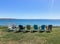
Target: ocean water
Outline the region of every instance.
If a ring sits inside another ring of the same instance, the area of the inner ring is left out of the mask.
[[[0,19],[0,25],[5,25],[3,26],[10,24],[8,23],[12,23],[16,25],[21,25],[19,24],[24,25],[29,25],[27,24],[31,25],[35,25],[33,24],[40,25],[50,25],[51,24],[55,26],[60,26],[60,20],[58,19],[59,20],[55,19],[54,20],[50,19],[12,19],[8,20],[8,19],[3,20],[5,19]]]

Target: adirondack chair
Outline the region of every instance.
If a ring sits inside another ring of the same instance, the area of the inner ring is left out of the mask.
[[[24,30],[24,26],[23,25],[19,25],[19,32],[23,32]]]
[[[33,29],[34,32],[38,31],[38,25],[34,25],[33,28],[34,26],[34,31]]]
[[[40,32],[44,32],[46,27],[45,25],[42,25],[40,29]]]
[[[10,32],[15,31],[16,27],[17,26],[13,24],[9,24],[8,27],[8,32]]]
[[[31,26],[30,25],[26,25],[26,32],[29,32],[31,30]]]
[[[47,32],[51,32],[52,30],[52,25],[48,25],[46,31]]]

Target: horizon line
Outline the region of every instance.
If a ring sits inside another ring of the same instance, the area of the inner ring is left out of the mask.
[[[40,19],[38,18],[0,18],[1,19]],[[47,18],[39,18],[41,19],[45,19],[50,20],[48,19],[53,20],[54,20],[54,17],[53,19]],[[60,19],[55,19],[56,20],[60,20]]]

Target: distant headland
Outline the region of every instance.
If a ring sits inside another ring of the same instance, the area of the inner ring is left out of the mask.
[[[17,20],[19,18],[0,18],[0,20]],[[32,19],[33,20],[60,20],[60,19]],[[28,19],[28,20],[32,20],[30,19]],[[24,20],[23,18],[22,20]],[[26,19],[26,20],[27,20],[27,19]]]

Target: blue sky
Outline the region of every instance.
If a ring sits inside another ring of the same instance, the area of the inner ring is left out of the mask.
[[[11,18],[24,19],[60,19],[60,0],[0,0],[0,18]]]

